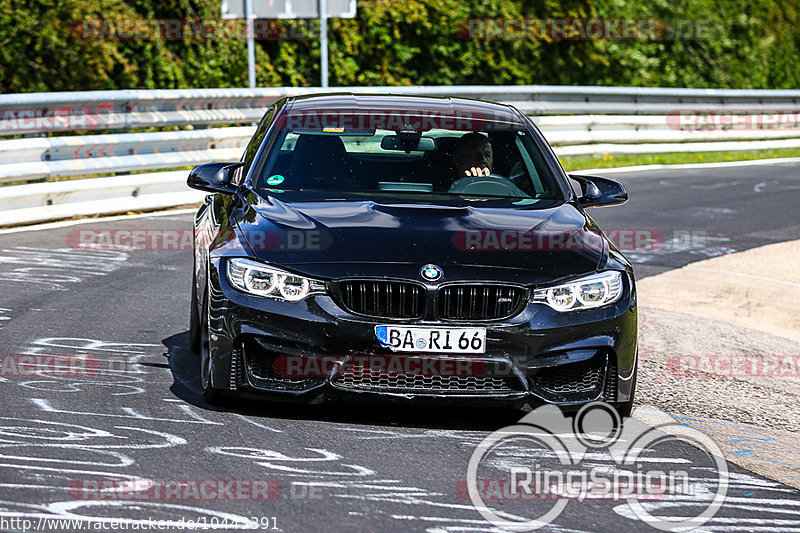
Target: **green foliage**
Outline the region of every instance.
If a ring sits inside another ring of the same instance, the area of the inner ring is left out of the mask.
[[[794,0],[692,0],[678,3],[673,0],[446,0],[359,0],[356,19],[332,19],[329,23],[329,65],[331,86],[362,85],[540,84],[747,88],[799,88],[800,72],[794,67],[800,52],[800,5]],[[194,38],[171,40],[156,35],[142,39],[88,38],[80,31],[85,21],[128,21],[162,19],[219,19],[221,0],[0,0],[0,92],[19,92],[134,88],[241,87],[247,84],[246,42],[237,35],[212,39]],[[552,18],[660,19],[668,27],[696,31],[685,38],[638,40],[492,39],[468,39],[468,21],[482,19],[546,19]],[[280,38],[256,42],[258,86],[315,86],[319,84],[319,45],[314,27],[298,28]]]

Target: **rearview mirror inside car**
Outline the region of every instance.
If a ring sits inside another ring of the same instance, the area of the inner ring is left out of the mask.
[[[387,135],[381,139],[381,148],[384,150],[392,150],[409,152],[412,151],[434,151],[436,147],[434,139],[427,137],[412,137],[397,135]]]

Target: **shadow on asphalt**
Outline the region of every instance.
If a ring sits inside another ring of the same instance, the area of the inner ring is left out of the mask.
[[[169,365],[174,381],[170,389],[178,398],[201,409],[224,412],[229,412],[258,417],[397,427],[410,427],[432,429],[450,429],[491,431],[516,423],[524,413],[519,409],[506,406],[444,405],[431,401],[422,403],[397,400],[374,402],[340,400],[313,405],[261,400],[250,398],[229,398],[223,406],[209,405],[201,394],[199,375],[199,356],[190,350],[188,331],[163,339],[169,358]]]

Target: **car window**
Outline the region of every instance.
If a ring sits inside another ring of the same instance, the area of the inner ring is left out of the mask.
[[[367,136],[342,136],[341,139],[347,153],[352,154],[369,154],[382,153],[386,154],[387,150],[381,147],[382,140],[385,136],[394,134],[393,132],[384,130],[376,132],[376,134]],[[298,139],[301,134],[289,132],[284,139],[280,149],[284,153],[288,153],[293,151]],[[411,152],[417,156],[425,153],[416,150]]]
[[[522,123],[481,121],[479,125],[427,116],[415,125],[405,116],[392,122],[397,128],[388,127],[388,123],[370,124],[361,114],[350,117],[337,116],[338,121],[332,125],[324,120],[286,119],[276,133],[278,137],[261,168],[258,179],[254,181],[257,189],[306,190],[448,195],[488,198],[560,200],[563,194],[538,148]]]
[[[236,174],[236,177],[240,180],[247,174],[259,147],[269,126],[275,110],[275,107],[270,107],[265,113],[260,122],[243,155],[242,160],[244,164],[242,171]]]

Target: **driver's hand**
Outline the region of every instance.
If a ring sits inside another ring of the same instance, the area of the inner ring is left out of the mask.
[[[480,167],[472,167],[469,169],[464,171],[467,177],[472,177],[489,176],[491,172],[488,167],[478,168]]]

